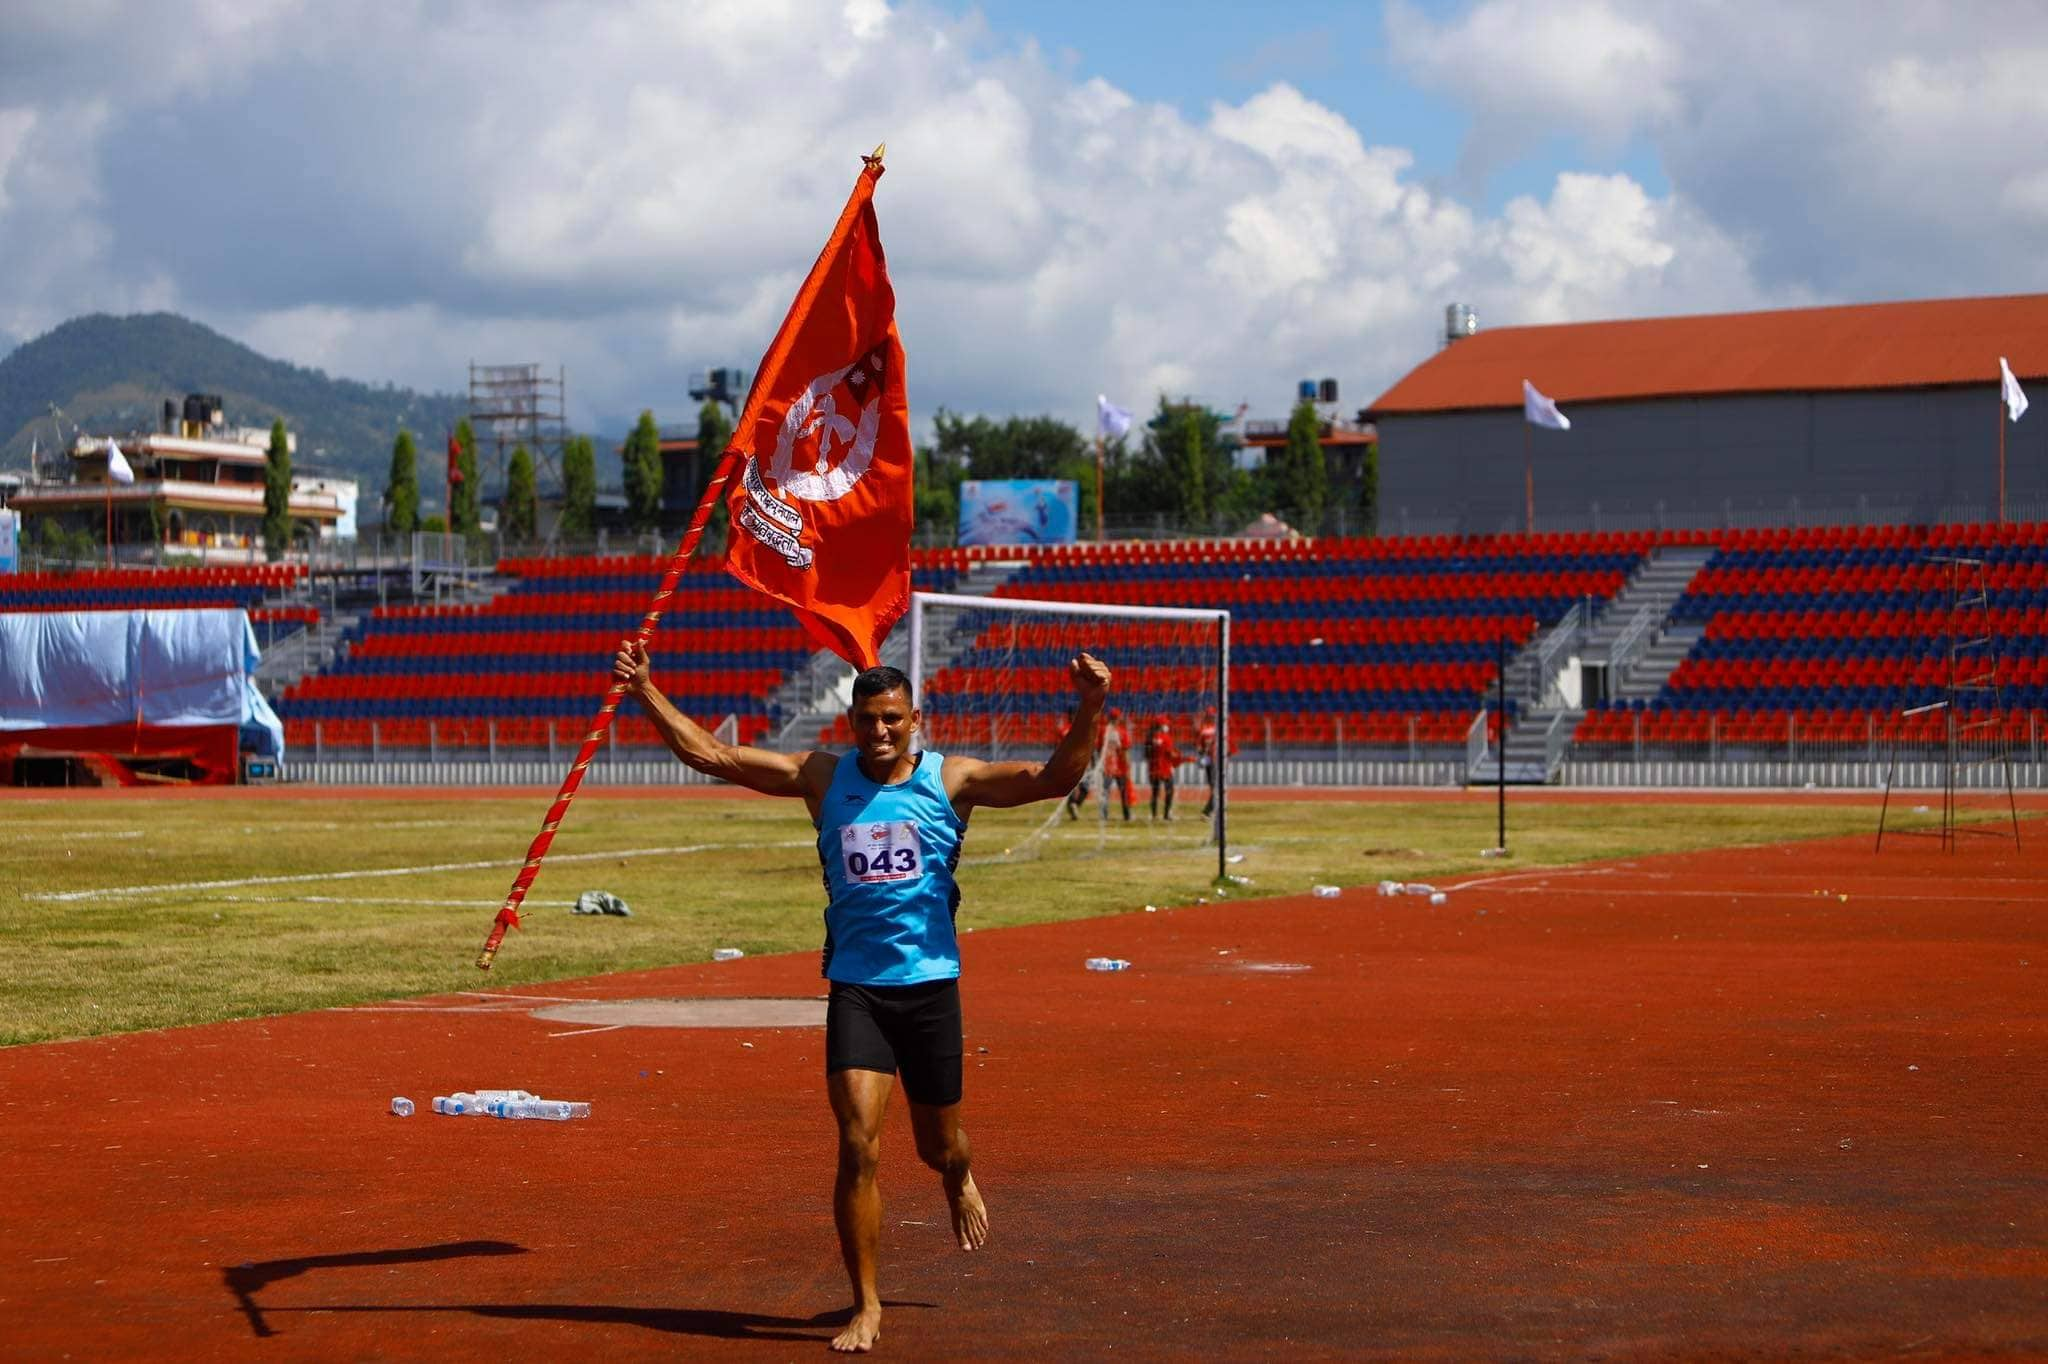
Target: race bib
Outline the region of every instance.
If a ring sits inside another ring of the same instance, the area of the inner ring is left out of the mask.
[[[921,848],[916,825],[911,821],[884,821],[844,825],[841,830],[842,855],[845,872],[850,880],[863,883],[886,883],[914,879],[922,874]]]

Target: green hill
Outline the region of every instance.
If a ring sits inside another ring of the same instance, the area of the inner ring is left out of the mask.
[[[375,507],[384,487],[392,443],[401,425],[413,431],[421,446],[421,469],[427,471],[446,431],[466,413],[466,400],[454,394],[423,394],[389,385],[372,386],[269,358],[184,317],[161,313],[117,318],[99,314],[72,319],[0,357],[0,469],[26,469],[32,436],[48,451],[56,442],[49,404],[63,409],[67,441],[73,424],[91,434],[158,429],[164,401],[195,392],[221,395],[230,426],[267,426],[280,416],[298,438],[297,467],[358,478],[366,511]]]

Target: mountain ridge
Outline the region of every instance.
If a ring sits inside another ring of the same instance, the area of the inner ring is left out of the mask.
[[[0,355],[0,469],[26,470],[32,439],[45,451],[70,442],[74,427],[91,435],[159,430],[163,402],[197,392],[221,395],[229,426],[267,426],[280,417],[299,439],[295,468],[357,478],[365,511],[378,505],[388,471],[391,447],[401,426],[413,432],[421,450],[421,473],[428,474],[445,432],[468,412],[465,396],[359,382],[277,360],[176,313],[117,315],[98,313],[72,318]],[[49,408],[53,402],[64,414],[61,440]]]

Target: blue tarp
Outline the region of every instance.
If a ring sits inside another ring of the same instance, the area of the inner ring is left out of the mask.
[[[227,609],[0,613],[0,731],[132,723],[156,726],[239,725],[244,749],[283,758],[283,726],[255,685],[254,672],[260,655],[246,611]]]

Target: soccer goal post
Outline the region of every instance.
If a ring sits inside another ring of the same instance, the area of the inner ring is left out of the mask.
[[[909,617],[909,673],[928,745],[999,759],[1042,757],[1056,744],[1075,702],[1067,664],[1083,650],[1109,664],[1113,674],[1108,708],[1119,709],[1129,752],[1128,781],[1151,780],[1153,759],[1162,753],[1179,755],[1170,765],[1176,786],[1182,769],[1193,769],[1202,785],[1219,880],[1227,878],[1227,812],[1229,737],[1229,611],[914,592]]]

